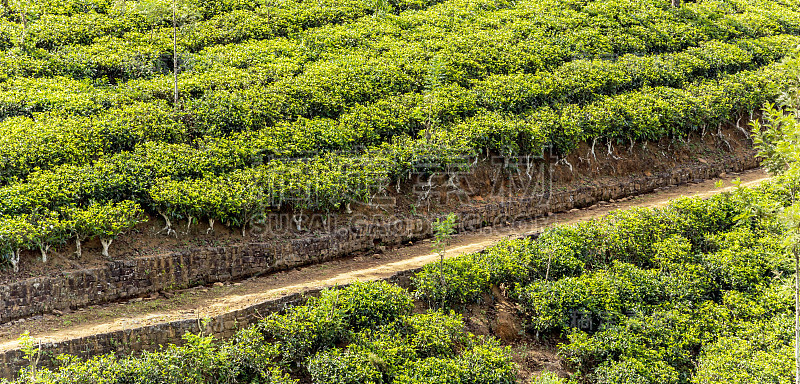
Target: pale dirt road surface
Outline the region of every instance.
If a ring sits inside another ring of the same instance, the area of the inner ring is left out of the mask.
[[[34,338],[43,342],[56,342],[101,333],[178,320],[211,317],[219,314],[244,308],[267,300],[313,288],[346,284],[354,281],[386,278],[398,272],[416,268],[437,260],[438,256],[432,252],[430,240],[426,240],[371,256],[349,257],[306,267],[248,279],[244,281],[190,289],[144,299],[137,299],[100,306],[93,306],[68,313],[36,316],[0,326],[0,352],[18,348],[17,337],[28,330]],[[589,208],[554,214],[544,218],[502,227],[486,228],[456,236],[447,251],[448,257],[479,251],[509,237],[519,237],[538,232],[552,224],[568,224],[600,217],[618,209],[661,206],[680,196],[707,196],[733,188],[731,181],[739,177],[744,185],[753,185],[767,179],[768,175],[761,170],[754,170],[705,181],[667,188],[656,192],[619,201],[603,202]],[[721,180],[725,183],[720,188],[715,184]]]

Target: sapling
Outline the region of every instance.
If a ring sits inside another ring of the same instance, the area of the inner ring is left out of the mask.
[[[434,251],[439,255],[440,279],[442,290],[441,305],[443,309],[445,305],[446,289],[446,281],[444,269],[444,260],[447,246],[448,246],[452,236],[455,232],[455,228],[457,217],[454,213],[450,213],[443,221],[441,218],[436,219],[432,224],[434,237],[433,246]]]
[[[27,50],[28,44],[27,46],[28,19],[26,9],[26,2],[20,1],[17,3],[19,11],[20,19],[22,23],[22,27],[20,41],[20,46]]]
[[[763,123],[756,120],[751,123],[753,130],[753,142],[758,151],[758,156],[763,159],[762,164],[771,174],[786,175],[788,180],[794,181],[800,179],[800,57],[797,52],[784,61],[783,66],[786,89],[781,93],[778,106],[767,104],[763,110]],[[800,384],[800,205],[798,191],[794,184],[790,183],[791,206],[777,209],[779,219],[788,231],[785,244],[794,256],[795,274],[795,285],[794,289],[795,309],[795,383]]]
[[[27,370],[26,375],[31,382],[37,382],[37,370],[41,357],[41,342],[36,340],[32,337],[30,335],[29,331],[25,331],[18,339],[20,350],[24,353],[23,358],[29,362],[29,366],[22,370],[23,372]]]
[[[174,110],[177,112],[179,105],[178,71],[178,52],[177,54],[178,46],[177,40],[178,30],[178,26],[177,7],[176,0],[172,0],[171,9],[172,7],[172,19],[173,41],[173,50],[172,54],[173,68],[173,87],[174,85],[173,106]]]

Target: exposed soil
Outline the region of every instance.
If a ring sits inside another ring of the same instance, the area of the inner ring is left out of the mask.
[[[326,287],[345,284],[358,280],[368,280],[389,277],[397,272],[416,268],[436,260],[438,256],[432,252],[429,239],[368,256],[350,257],[237,282],[219,283],[215,285],[157,294],[149,298],[139,298],[129,301],[85,308],[64,313],[58,312],[14,321],[0,326],[0,352],[18,347],[16,337],[28,330],[33,337],[44,342],[65,340],[100,333],[183,319],[204,318],[239,309],[276,297],[317,287]],[[744,185],[756,184],[769,177],[760,169],[737,174],[720,175],[720,178],[663,189],[654,193],[615,201],[603,202],[585,209],[553,214],[549,217],[466,233],[456,237],[447,252],[448,257],[479,251],[505,238],[522,236],[538,232],[543,228],[554,224],[573,223],[599,217],[617,209],[660,206],[680,196],[706,196],[732,188],[731,181],[739,177]],[[513,338],[509,340],[514,346],[515,356],[528,378],[545,368],[561,373],[553,348],[537,344],[531,340]],[[494,313],[493,323],[486,325],[493,334],[503,333],[513,336],[513,331],[497,329],[501,314]],[[468,323],[474,333],[481,333],[480,316],[476,316]],[[726,182],[722,187],[714,184],[721,180]],[[493,308],[502,308],[503,302]]]
[[[185,223],[175,223],[176,236],[165,236],[162,232],[164,220],[154,218],[121,237],[112,245],[111,254],[116,259],[128,259],[202,247],[241,244],[243,240],[276,241],[312,235],[346,223],[358,215],[368,218],[377,216],[426,217],[467,207],[561,190],[573,190],[586,185],[603,185],[623,177],[652,174],[690,163],[711,163],[735,156],[752,156],[750,142],[734,127],[727,127],[720,135],[694,136],[685,142],[668,140],[631,147],[603,142],[583,145],[565,159],[556,159],[548,153],[537,159],[511,159],[489,156],[478,161],[469,172],[461,173],[455,178],[444,173],[420,173],[398,186],[391,186],[375,199],[384,203],[354,206],[352,215],[338,212],[333,215],[285,210],[286,216],[323,217],[326,223],[307,219],[299,229],[289,222],[278,223],[262,232],[249,231],[245,240],[240,230],[230,230],[218,224],[212,233],[204,222],[187,228]],[[387,278],[399,272],[414,269],[439,259],[432,251],[430,239],[393,246],[376,246],[377,251],[277,273],[176,291],[160,292],[148,297],[29,317],[0,325],[0,352],[18,348],[17,336],[27,331],[41,342],[54,342],[173,321],[211,317],[290,294],[317,288],[347,284],[355,281]],[[737,174],[721,174],[715,179],[662,189],[646,195],[601,203],[583,209],[551,214],[544,218],[510,223],[459,234],[448,249],[447,257],[483,250],[505,238],[527,236],[554,224],[568,224],[603,216],[614,210],[663,205],[680,196],[705,196],[731,188],[730,181],[740,177],[744,185],[757,183],[769,177],[762,171],[756,170]],[[512,347],[514,361],[519,365],[519,382],[527,382],[548,370],[566,378],[570,373],[557,354],[556,340],[545,344],[522,331],[522,321],[514,304],[504,301],[502,291],[486,296],[483,304],[465,308],[464,316],[468,330],[474,334],[495,335]],[[60,274],[65,270],[103,265],[106,261],[100,255],[100,243],[84,243],[84,257],[76,259],[73,244],[51,251],[49,264],[41,264],[34,253],[23,256],[20,274],[0,270],[0,283],[31,277]],[[726,181],[722,186],[714,185],[719,181]]]
[[[752,156],[750,141],[736,127],[728,126],[721,131],[722,136],[707,134],[703,136],[692,135],[685,141],[665,140],[629,147],[624,143],[608,143],[603,140],[582,145],[566,158],[559,159],[553,154],[544,152],[539,156],[511,158],[488,154],[479,159],[470,159],[465,162],[476,161],[469,172],[417,172],[401,184],[388,186],[368,204],[352,204],[352,213],[294,211],[286,207],[274,215],[283,218],[248,230],[244,239],[240,230],[227,228],[218,222],[211,232],[207,223],[201,222],[188,227],[186,222],[173,223],[174,235],[165,236],[163,218],[155,217],[116,239],[109,250],[112,259],[119,260],[158,255],[201,247],[234,245],[249,241],[278,242],[328,231],[351,222],[357,218],[431,216],[474,206],[550,191],[574,189],[586,185],[600,185],[622,177],[654,173],[692,162],[708,163],[734,156]],[[0,285],[32,277],[59,275],[66,270],[96,267],[106,263],[99,240],[84,242],[82,258],[76,258],[74,244],[70,243],[50,250],[47,264],[41,263],[38,251],[23,252],[18,273],[0,269]],[[299,230],[289,217],[304,219]]]

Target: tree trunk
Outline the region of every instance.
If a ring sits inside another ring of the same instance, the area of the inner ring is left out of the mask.
[[[12,252],[10,260],[11,264],[12,264],[13,270],[15,273],[19,272],[19,265],[21,249],[17,248],[19,249],[12,250]]]
[[[159,233],[162,231],[166,231],[166,235],[168,236],[174,231],[171,226],[171,221],[168,215],[164,213],[159,212],[160,215],[164,218],[165,222],[165,226]],[[177,237],[177,232],[175,231],[176,239]]]
[[[173,63],[174,85],[174,109],[177,113],[178,107],[178,101],[179,97],[178,90],[178,70],[177,47],[177,26],[176,5],[175,0],[173,0],[172,4],[173,12]]]
[[[441,306],[442,310],[445,306],[446,290],[445,285],[446,287],[446,282],[444,268],[444,251],[443,251],[439,253],[440,258],[439,262],[440,268],[440,277],[442,289]]]
[[[795,384],[800,384],[800,280],[800,249],[799,251],[796,245],[794,249],[795,263],[795,285],[794,289],[795,303],[795,369],[796,371]]]
[[[298,232],[302,231],[302,223],[303,221],[302,216],[302,212],[300,215],[294,214],[292,217],[292,219],[296,226],[296,228]]]
[[[42,244],[40,245],[41,259],[43,263],[46,263],[47,261],[47,252],[49,251],[50,247],[50,245],[46,245]]]
[[[109,252],[108,252],[110,244],[114,241],[113,240],[112,238],[105,239],[107,238],[101,238],[100,240],[103,247],[103,249],[102,254],[105,258],[110,259]]]
[[[24,12],[20,11],[21,19],[23,26],[22,34],[21,43],[22,48],[24,49],[26,45],[27,20]]]
[[[78,258],[81,258],[82,256],[82,252],[81,241],[80,237],[77,237],[76,240],[76,254]]]
[[[671,4],[673,8],[680,8],[681,4],[681,0],[671,0]]]

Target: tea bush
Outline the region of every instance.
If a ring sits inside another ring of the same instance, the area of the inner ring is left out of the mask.
[[[759,0],[691,2],[675,10],[658,1],[601,0],[585,3],[557,0],[515,2],[486,0],[267,2],[181,0],[175,32],[169,3],[161,0],[143,2],[71,1],[17,2],[1,9],[0,36],[0,213],[5,227],[20,224],[10,218],[47,209],[66,219],[68,209],[130,200],[166,222],[209,220],[246,231],[254,217],[279,209],[334,211],[366,199],[415,172],[444,172],[469,166],[478,154],[498,153],[503,156],[540,156],[547,148],[562,157],[584,143],[630,147],[639,141],[678,140],[716,130],[724,123],[749,119],[764,102],[774,100],[782,83],[778,63],[800,40],[800,13],[789,4]],[[17,227],[31,238],[40,228]],[[467,288],[458,300],[475,300]],[[605,256],[629,250],[607,248]],[[16,247],[8,238],[0,248]],[[279,187],[263,180],[280,180]]]
[[[506,285],[510,297],[520,305],[529,332],[541,338],[569,340],[560,344],[560,353],[576,371],[574,378],[595,383],[633,383],[786,382],[792,377],[790,324],[784,322],[791,317],[793,306],[790,279],[793,270],[787,250],[781,245],[785,230],[769,212],[789,202],[788,190],[798,181],[782,179],[751,189],[741,188],[704,199],[683,197],[662,208],[636,209],[611,214],[589,222],[548,228],[536,239],[509,240],[484,252],[447,259],[445,270],[446,289],[437,283],[440,271],[434,266],[425,267],[414,280],[419,298],[446,298],[447,305],[459,308],[490,292],[492,285]]]
[[[289,384],[298,382],[300,377],[309,377],[317,383],[355,383],[430,382],[442,382],[449,373],[464,383],[487,384],[504,384],[513,382],[517,371],[509,351],[493,339],[477,338],[466,332],[462,318],[455,313],[429,312],[411,315],[412,296],[401,288],[385,282],[354,283],[345,288],[324,290],[318,298],[311,298],[304,304],[288,308],[282,313],[272,314],[257,324],[241,330],[228,340],[216,341],[213,337],[186,333],[182,346],[168,345],[155,352],[125,357],[109,354],[83,360],[73,356],[58,356],[60,367],[51,370],[26,367],[14,383],[47,384],[85,383],[100,384],[143,383],[163,384],[192,383],[204,384],[259,383]],[[451,373],[426,369],[439,359],[454,367]]]

